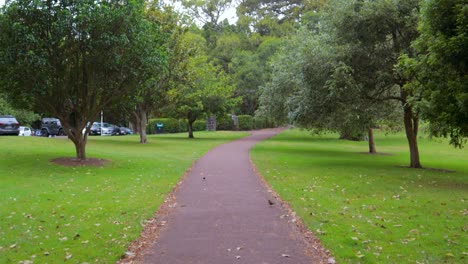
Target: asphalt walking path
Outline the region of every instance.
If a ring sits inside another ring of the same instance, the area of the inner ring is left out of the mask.
[[[176,198],[175,209],[166,217],[167,221],[158,238],[148,249],[143,258],[143,263],[168,263],[173,264],[182,263],[186,264],[191,263],[215,264],[222,263],[257,263],[261,264],[288,263],[314,263],[314,258],[310,251],[302,233],[290,223],[290,218],[284,216],[288,213],[267,189],[255,172],[250,162],[249,149],[258,142],[280,133],[281,129],[271,129],[267,130],[254,131],[251,136],[219,146],[206,154],[195,163],[175,194]],[[269,200],[275,204],[270,204]]]

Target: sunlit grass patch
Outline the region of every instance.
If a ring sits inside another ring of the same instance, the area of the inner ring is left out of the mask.
[[[338,136],[333,134],[314,136],[305,131],[291,130],[256,146],[252,151],[253,160],[272,187],[286,200],[337,259],[339,263],[459,263],[467,261],[468,229],[467,219],[468,211],[467,201],[468,195],[468,151],[464,149],[455,149],[442,140],[419,139],[422,165],[426,167],[457,171],[450,173],[434,170],[422,170],[405,168],[409,163],[408,147],[404,135],[400,134],[386,136],[382,133],[377,133],[377,150],[391,155],[364,155],[368,143],[337,140]]]

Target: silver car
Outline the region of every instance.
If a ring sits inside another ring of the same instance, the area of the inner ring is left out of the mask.
[[[18,135],[19,133],[19,129],[20,125],[16,118],[10,115],[3,115],[5,116],[0,116],[0,135]]]

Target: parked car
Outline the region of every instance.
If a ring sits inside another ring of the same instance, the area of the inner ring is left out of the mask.
[[[41,131],[41,129],[35,129],[34,131],[33,129],[32,135],[35,136],[42,136]]]
[[[133,131],[129,128],[124,127],[120,127],[120,134],[123,135],[129,135],[133,134]]]
[[[102,127],[101,128],[101,134],[104,135],[113,135],[114,131],[114,127],[111,124],[107,123],[103,123]]]
[[[63,128],[61,125],[60,120],[56,118],[43,118],[41,121],[41,132],[42,136],[47,137],[50,135],[54,136],[58,135],[60,136],[65,135]]]
[[[109,125],[112,127],[112,135],[122,135],[121,132],[120,127],[112,124]]]
[[[20,125],[16,118],[10,115],[3,115],[5,116],[0,116],[0,134],[5,135],[18,135],[19,133],[19,129]]]
[[[93,122],[92,126],[91,126],[89,135],[101,135],[101,123],[99,122]],[[86,131],[86,128],[83,129],[83,135]]]
[[[19,132],[18,136],[30,136],[32,135],[32,131],[29,127],[21,126],[19,128]]]

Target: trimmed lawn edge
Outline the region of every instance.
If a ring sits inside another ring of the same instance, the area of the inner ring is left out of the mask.
[[[303,221],[296,213],[287,202],[283,200],[279,194],[274,190],[257,168],[253,161],[250,155],[249,161],[257,178],[272,197],[274,197],[288,214],[280,216],[288,218],[288,224],[293,227],[292,229],[298,233],[301,234],[304,241],[307,246],[307,254],[314,258],[314,263],[319,263],[328,264],[335,263],[335,259],[331,254],[329,250],[325,249],[321,243],[320,239],[314,235],[314,234],[311,230],[307,228]]]

